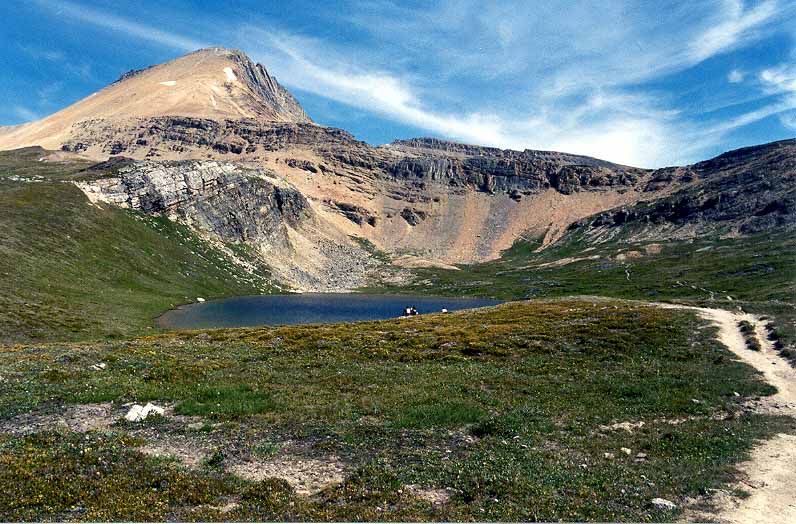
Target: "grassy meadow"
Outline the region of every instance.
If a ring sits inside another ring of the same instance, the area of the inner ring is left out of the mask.
[[[656,496],[679,502],[707,493],[729,479],[755,439],[793,428],[793,420],[747,413],[742,402],[773,390],[710,337],[714,330],[689,313],[609,300],[549,300],[509,303],[492,308],[390,321],[329,325],[180,332],[117,342],[13,346],[0,350],[0,417],[7,431],[0,438],[0,517],[6,520],[194,520],[555,520],[669,520],[677,513],[658,510],[649,503]],[[335,462],[345,470],[344,481],[306,497],[279,479],[248,480],[232,474],[240,464],[254,467],[274,459]],[[104,405],[114,412],[108,426],[82,435],[45,425],[27,435],[23,428],[33,420],[53,420],[68,407]],[[134,424],[121,421],[125,402],[149,400],[174,408],[171,415]],[[180,444],[199,453],[196,466],[139,454],[147,443],[168,448]],[[436,505],[421,494],[444,492],[448,502]],[[632,424],[632,430],[610,428],[623,421]],[[65,489],[55,489],[48,479],[58,479]],[[105,362],[103,371],[90,368]]]

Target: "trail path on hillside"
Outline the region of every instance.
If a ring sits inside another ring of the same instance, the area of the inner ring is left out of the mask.
[[[751,460],[740,465],[743,478],[738,487],[751,494],[748,498],[738,499],[727,494],[718,495],[714,501],[720,509],[715,513],[688,514],[687,519],[703,521],[707,518],[714,522],[754,524],[796,523],[796,435],[780,434],[762,443],[752,450]],[[663,308],[693,309],[701,316],[719,327],[718,339],[743,361],[760,371],[767,382],[777,388],[778,393],[761,399],[757,411],[796,416],[796,370],[780,357],[767,337],[765,322],[755,315],[716,309],[659,304]],[[761,346],[761,352],[748,349],[737,323],[744,319],[755,325],[755,334]]]

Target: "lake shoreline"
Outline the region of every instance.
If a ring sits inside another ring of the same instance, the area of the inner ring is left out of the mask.
[[[416,306],[419,314],[437,313],[443,310],[454,311],[501,304],[502,300],[484,298],[348,293],[302,293],[237,296],[182,304],[163,313],[155,319],[156,327],[165,330],[204,329],[267,326],[317,324],[381,320],[401,318],[405,308]]]

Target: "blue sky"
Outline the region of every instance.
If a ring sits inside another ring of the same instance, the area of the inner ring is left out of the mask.
[[[518,149],[563,150],[649,168],[697,161],[737,147],[796,136],[796,0],[602,1],[404,1],[218,1],[4,0],[0,5],[0,64],[2,68],[0,125],[12,125],[46,116],[98,90],[127,70],[166,61],[198,48],[215,45],[242,49],[262,64],[296,95],[315,122],[340,127],[373,144],[416,136],[439,136],[466,142]]]

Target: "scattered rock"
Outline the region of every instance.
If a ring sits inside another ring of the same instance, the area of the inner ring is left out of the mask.
[[[147,403],[144,407],[138,404],[134,404],[127,413],[124,418],[131,422],[136,422],[145,420],[149,415],[154,414],[162,416],[165,412],[164,408],[159,407],[151,403]]]
[[[313,173],[318,173],[319,169],[311,162],[307,160],[303,160],[290,158],[285,160],[285,164],[290,167],[297,169],[299,169]]]
[[[627,422],[616,423],[608,425],[600,425],[599,428],[604,431],[617,430],[624,430],[632,433],[633,429],[639,429],[645,425],[644,421],[635,422],[631,422],[627,421]]]
[[[98,371],[106,369],[107,365],[106,363],[101,363],[103,362],[95,364],[91,366],[90,365],[90,369],[97,371]]]
[[[665,510],[673,510],[677,508],[677,505],[674,503],[665,499],[659,498],[655,498],[650,501],[655,508]]]
[[[623,447],[619,449],[621,450],[621,452],[628,456],[629,456],[632,454],[632,450],[628,448],[624,447]]]
[[[440,489],[430,488],[425,488],[412,484],[406,486],[409,492],[421,499],[425,500],[435,506],[443,505],[449,502],[453,491],[449,488]]]
[[[615,457],[614,453],[606,452],[602,454],[603,455],[605,459],[614,459]]]
[[[329,207],[336,210],[348,219],[358,225],[368,224],[375,227],[378,221],[378,217],[371,211],[365,208],[351,203],[338,202],[328,199],[324,201]]]
[[[196,303],[197,302],[201,303],[206,301],[206,299],[201,297],[197,297],[196,299]]]
[[[415,226],[427,218],[427,213],[424,211],[416,209],[404,208],[400,214],[403,219],[411,226]]]
[[[269,461],[249,461],[236,464],[230,467],[230,472],[247,480],[258,481],[268,478],[279,478],[288,482],[298,494],[309,495],[316,493],[328,486],[342,482],[344,477],[345,467],[340,461],[333,457],[329,457],[322,460],[300,457],[283,456]]]

